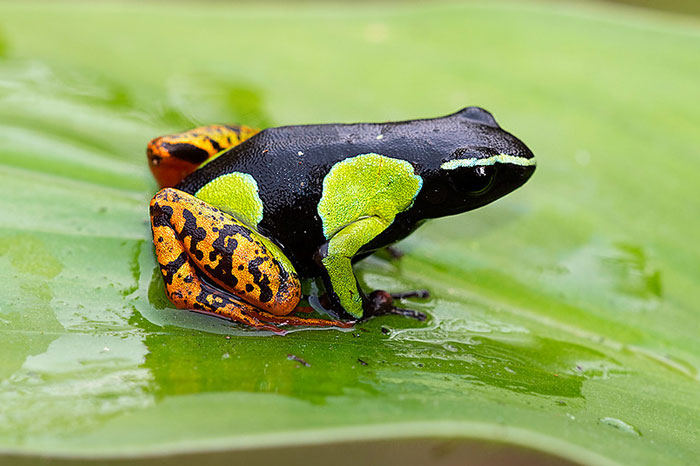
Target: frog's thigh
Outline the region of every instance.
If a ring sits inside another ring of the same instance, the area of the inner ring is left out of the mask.
[[[170,268],[166,265],[179,257],[190,262],[223,290],[258,308],[276,315],[288,315],[297,305],[301,296],[300,284],[295,272],[285,259],[276,256],[283,254],[266,239],[231,216],[188,194],[175,189],[167,188],[157,193],[151,203],[151,213],[156,251],[168,286],[176,291],[175,286],[168,283]],[[161,242],[169,243],[162,248]],[[179,250],[186,255],[181,257]]]

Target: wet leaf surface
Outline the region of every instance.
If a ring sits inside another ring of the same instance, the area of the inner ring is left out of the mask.
[[[526,446],[588,464],[693,464],[700,454],[699,246],[700,212],[697,130],[700,121],[697,54],[700,44],[697,22],[612,6],[541,6],[522,4],[492,6],[305,6],[299,9],[180,4],[176,5],[1,4],[0,10],[0,452],[76,456],[187,453],[206,457],[214,450],[267,448],[379,439],[464,438]],[[523,189],[482,210],[429,223],[401,244],[403,258],[372,257],[357,266],[363,286],[398,291],[428,287],[433,298],[404,304],[430,315],[425,323],[390,317],[374,319],[350,331],[304,330],[281,337],[247,331],[219,319],[173,310],[165,298],[150,244],[147,204],[156,187],[145,164],[144,145],[152,137],[202,123],[235,122],[257,125],[397,119],[444,114],[473,103],[491,109],[500,124],[526,141],[538,156],[538,172]]]

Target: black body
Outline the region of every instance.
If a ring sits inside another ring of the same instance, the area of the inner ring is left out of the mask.
[[[264,216],[258,227],[261,233],[278,243],[302,277],[316,276],[319,270],[314,258],[318,249],[326,242],[317,209],[322,193],[323,179],[335,163],[360,154],[375,153],[409,162],[423,179],[423,185],[411,209],[398,215],[391,226],[360,251],[359,258],[408,236],[423,220],[467,211],[485,205],[522,185],[533,172],[534,166],[499,165],[445,170],[440,168],[442,163],[456,158],[475,157],[483,158],[502,153],[531,159],[534,155],[520,140],[500,128],[489,112],[477,107],[468,107],[454,114],[439,118],[381,123],[304,125],[269,128],[236,146],[190,175],[176,187],[192,195],[210,181],[225,173],[238,172],[248,173],[256,179],[264,208]]]

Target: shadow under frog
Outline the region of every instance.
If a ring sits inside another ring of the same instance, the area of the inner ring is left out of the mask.
[[[153,374],[153,393],[158,397],[213,392],[266,393],[287,396],[322,405],[332,397],[393,398],[399,393],[409,393],[413,396],[433,396],[438,393],[449,398],[463,398],[472,390],[487,386],[518,394],[581,400],[584,374],[576,371],[577,361],[601,360],[601,354],[582,346],[529,335],[506,340],[475,334],[465,338],[465,342],[446,343],[431,339],[430,322],[420,323],[392,316],[369,321],[348,332],[333,330],[300,330],[282,337],[229,327],[232,335],[192,328],[173,319],[182,313],[168,307],[168,301],[163,292],[158,269],[154,267],[149,294],[150,306],[161,307],[163,314],[173,318],[154,324],[137,311],[130,322],[146,331],[145,343],[149,350],[144,365]],[[407,329],[425,337],[408,341],[392,338],[392,334]],[[213,319],[201,315],[208,323]]]

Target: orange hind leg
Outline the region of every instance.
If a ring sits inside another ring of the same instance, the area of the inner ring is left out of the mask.
[[[256,232],[227,214],[192,196],[176,189],[166,188],[157,193],[151,201],[151,221],[156,254],[164,280],[167,295],[176,307],[214,314],[255,328],[285,333],[281,326],[322,326],[351,327],[352,323],[330,320],[291,316],[301,299],[300,283],[295,271],[278,259],[278,251]]]

